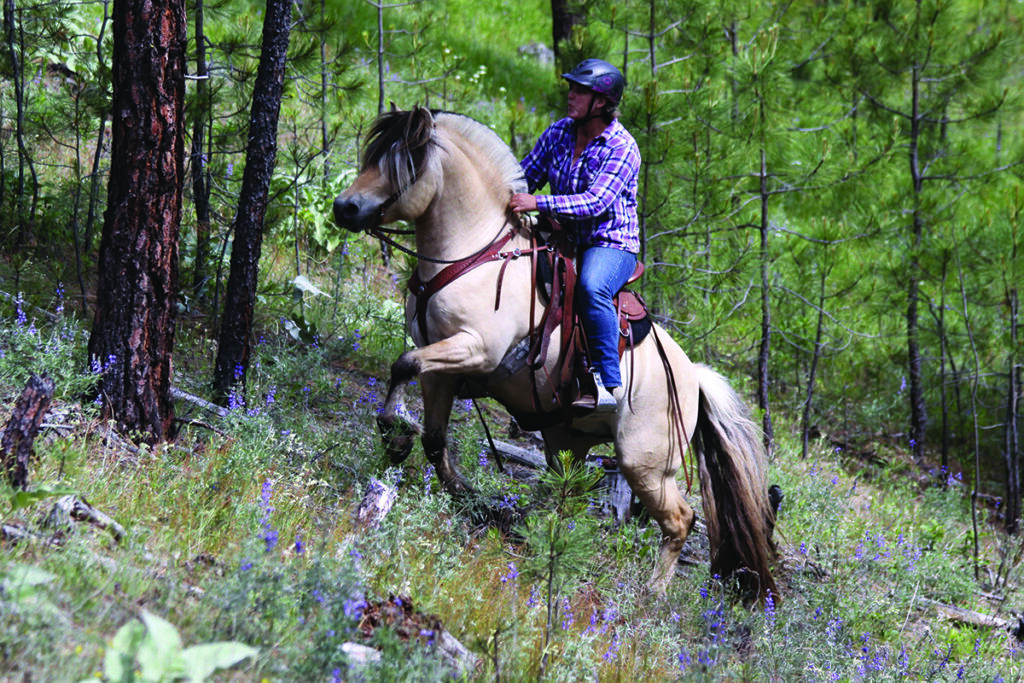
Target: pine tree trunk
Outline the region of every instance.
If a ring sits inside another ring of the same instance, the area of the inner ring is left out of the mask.
[[[243,390],[251,351],[251,336],[263,229],[276,153],[276,139],[290,29],[291,0],[268,0],[263,31],[263,45],[255,83],[249,127],[246,163],[235,223],[230,269],[225,295],[224,312],[215,367],[214,390],[216,400],[224,405],[233,389]]]
[[[1006,492],[1005,525],[1008,533],[1017,533],[1019,526],[1021,500],[1019,459],[1020,448],[1019,431],[1020,397],[1021,393],[1020,376],[1020,366],[1017,360],[1015,350],[1018,345],[1019,307],[1018,292],[1016,288],[1012,288],[1009,293],[1007,305],[1009,310],[1010,347],[1011,351],[1008,366],[1007,398],[1004,455],[1006,466]]]
[[[762,420],[764,445],[767,453],[771,456],[774,446],[774,437],[769,398],[770,381],[769,370],[771,333],[772,327],[770,297],[770,259],[768,239],[769,235],[767,171],[765,149],[761,148],[760,187],[761,212],[760,221],[760,262],[761,290],[761,337],[758,358],[758,389],[757,394],[758,406],[763,412]]]
[[[909,149],[910,172],[913,189],[912,233],[909,254],[906,323],[911,416],[909,444],[916,462],[921,462],[924,454],[924,438],[927,416],[923,382],[923,359],[920,343],[919,319],[920,279],[922,275],[920,256],[924,234],[924,220],[921,207],[923,188],[923,176],[918,155],[922,132],[922,116],[919,111],[920,85],[920,75],[916,66],[912,73],[912,94],[911,127]]]
[[[191,155],[192,159],[192,176],[193,202],[196,214],[195,253],[192,277],[192,290],[197,297],[201,297],[210,273],[210,187],[208,173],[209,160],[205,148],[205,135],[209,111],[208,95],[209,91],[205,44],[206,40],[204,28],[204,9],[203,0],[196,0],[194,13],[196,52],[196,112],[193,130]]]
[[[170,397],[171,361],[175,329],[178,281],[178,245],[184,176],[184,114],[186,29],[184,0],[124,0],[113,5],[114,44],[112,65],[113,113],[112,154],[107,206],[100,246],[97,303],[89,346],[90,364],[102,373],[99,391],[104,417],[115,419],[124,430],[144,431],[153,442],[170,437],[173,407]]]
[[[586,25],[586,15],[574,10],[571,0],[551,0],[552,30],[553,49],[555,57],[556,69],[567,70],[574,65],[561,63],[566,54],[562,48],[563,44],[569,42],[571,38],[573,27],[579,25]]]

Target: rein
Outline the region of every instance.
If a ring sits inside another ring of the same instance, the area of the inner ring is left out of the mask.
[[[415,235],[415,230],[392,229],[379,226],[368,230],[367,233],[401,252],[427,262],[437,264],[459,264],[476,258],[491,248],[500,239],[502,231],[511,222],[506,217],[506,221],[502,224],[494,238],[486,245],[475,253],[465,257],[451,260],[441,259],[427,256],[413,249],[408,248],[392,239],[387,235]],[[513,226],[514,230],[519,226]]]
[[[443,264],[447,266],[428,281],[423,281],[420,277],[418,269],[414,270],[407,284],[407,288],[416,298],[416,317],[423,342],[428,344],[427,319],[427,304],[434,294],[469,271],[487,263],[502,261],[502,268],[498,279],[495,310],[500,306],[501,284],[505,268],[510,260],[515,260],[522,256],[532,256],[537,253],[549,250],[547,245],[534,246],[526,249],[517,248],[505,251],[501,251],[522,227],[521,223],[507,216],[495,236],[482,248],[466,257],[448,260],[431,257],[420,253],[401,244],[390,238],[387,234],[414,235],[414,230],[385,229],[379,226],[367,231],[372,236],[406,254],[430,263]]]

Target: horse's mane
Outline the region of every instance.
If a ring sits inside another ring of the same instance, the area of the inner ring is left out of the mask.
[[[362,169],[376,166],[396,190],[406,188],[418,178],[428,164],[439,143],[436,137],[435,125],[447,128],[464,137],[478,148],[486,159],[494,164],[504,183],[515,192],[527,191],[521,166],[507,145],[497,134],[485,125],[467,116],[444,111],[433,111],[416,106],[410,111],[392,111],[380,115],[371,127],[362,156]]]

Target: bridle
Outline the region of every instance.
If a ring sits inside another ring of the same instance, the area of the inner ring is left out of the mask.
[[[377,211],[377,226],[365,230],[371,236],[405,254],[430,263],[446,265],[459,264],[476,259],[489,250],[500,240],[506,227],[511,225],[513,233],[522,227],[518,216],[510,211],[506,213],[506,218],[493,238],[479,250],[465,257],[454,259],[442,259],[428,256],[403,245],[393,239],[388,235],[399,235],[404,236],[415,235],[415,229],[404,229],[386,228],[381,225],[386,211],[398,201],[417,181],[418,177],[414,174],[411,180],[386,198],[381,204]]]

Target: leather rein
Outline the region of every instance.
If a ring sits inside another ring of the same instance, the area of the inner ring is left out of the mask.
[[[524,256],[531,256],[552,249],[548,244],[539,245],[531,232],[531,247],[524,249],[518,248],[503,250],[522,227],[518,219],[509,214],[492,240],[478,251],[465,257],[450,260],[430,257],[399,243],[387,235],[415,235],[415,230],[402,230],[385,228],[378,226],[367,231],[372,236],[406,254],[427,262],[447,265],[430,280],[425,281],[420,277],[418,268],[414,270],[407,284],[407,288],[416,298],[416,315],[418,327],[424,344],[429,343],[426,312],[430,297],[463,275],[480,266],[498,261],[503,263],[498,277],[495,304],[495,311],[500,306],[501,290],[505,270],[509,262]],[[389,205],[394,202],[384,202]]]

